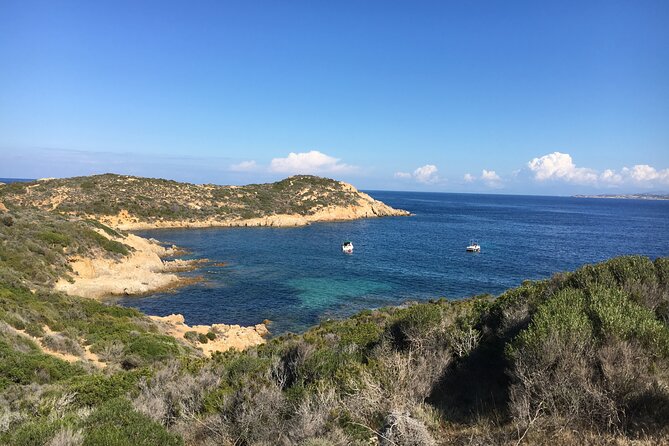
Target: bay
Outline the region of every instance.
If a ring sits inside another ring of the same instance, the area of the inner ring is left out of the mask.
[[[223,228],[138,231],[141,236],[153,238],[188,249],[192,258],[208,258],[213,262],[190,274],[203,276],[203,282],[175,290],[144,297],[115,298],[115,302],[138,309],[151,315],[183,314],[188,324],[223,323],[249,325],[270,319],[272,334],[302,331],[323,319],[345,317],[361,310],[443,297],[456,299],[486,293],[496,295],[529,279],[540,279],[619,255],[640,254],[653,258],[669,255],[669,201],[497,195],[370,191],[372,196],[394,207],[412,211],[413,216],[314,224],[296,228]],[[477,239],[483,249],[480,254],[464,252],[470,239]],[[342,254],[340,246],[344,240],[351,240],[356,247],[352,255]],[[216,262],[225,262],[225,266],[212,266]]]

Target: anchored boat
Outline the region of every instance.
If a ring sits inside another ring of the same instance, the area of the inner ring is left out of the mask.
[[[480,246],[478,242],[474,240],[471,240],[469,246],[466,247],[466,251],[469,252],[480,252],[481,250]]]
[[[349,254],[353,252],[353,246],[352,242],[348,241],[345,241],[342,245],[342,251],[345,253]]]

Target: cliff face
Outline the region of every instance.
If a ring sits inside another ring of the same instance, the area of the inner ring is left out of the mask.
[[[25,206],[31,206],[85,218],[93,218],[119,229],[138,229],[184,227],[237,226],[299,226],[319,221],[348,220],[362,218],[410,215],[406,211],[394,209],[362,192],[349,184],[329,179],[310,176],[295,176],[272,184],[257,184],[240,187],[232,186],[198,185],[162,180],[106,174],[97,176],[46,180],[3,187],[0,191],[0,196],[5,202]]]

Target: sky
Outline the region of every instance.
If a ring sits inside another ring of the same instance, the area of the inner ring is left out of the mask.
[[[387,0],[323,1],[64,1],[0,0],[0,177],[64,177],[108,172],[173,179],[198,183],[237,184],[271,181],[302,172],[346,180],[364,189],[531,194],[618,193],[669,190],[669,1],[391,1]]]

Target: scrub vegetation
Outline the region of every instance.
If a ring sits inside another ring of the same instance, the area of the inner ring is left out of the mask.
[[[34,208],[10,207],[6,213],[0,213],[0,282],[14,286],[25,286],[49,290],[59,278],[68,276],[71,271],[68,265],[68,257],[77,256],[118,257],[128,255],[132,248],[119,241],[109,239],[96,231],[101,230],[117,237],[122,235],[107,226],[91,220],[72,219],[53,213]]]
[[[141,221],[174,220],[201,220],[209,218],[232,219],[245,219],[280,214],[310,215],[327,206],[349,206],[358,203],[359,196],[358,192],[335,180],[305,175],[291,177],[274,183],[238,186],[199,185],[160,179],[144,178],[111,174],[93,176],[45,180],[28,183],[13,183],[0,187],[0,201],[26,206],[33,206],[70,215],[85,216],[113,216],[124,210]]]
[[[0,445],[371,445],[660,444],[669,441],[669,258],[621,257],[540,281],[529,281],[496,297],[485,295],[457,301],[444,299],[359,313],[351,318],[324,322],[300,335],[285,335],[243,352],[230,351],[205,358],[192,345],[209,341],[215,333],[180,341],[161,334],[151,320],[135,310],[53,292],[53,282],[70,274],[67,259],[70,255],[126,256],[127,245],[108,245],[97,231],[115,231],[83,219],[70,220],[54,213],[10,205],[0,218]]]

